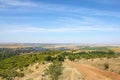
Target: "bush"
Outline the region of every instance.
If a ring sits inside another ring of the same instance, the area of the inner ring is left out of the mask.
[[[62,63],[58,61],[53,61],[53,65],[52,63],[48,68],[47,70],[46,68],[46,74],[50,76],[51,80],[58,80],[58,78],[61,74],[63,67],[62,68]]]
[[[24,73],[18,73],[18,75],[16,76],[20,77],[24,77]]]
[[[104,69],[109,69],[109,64],[108,63],[104,63],[104,65],[103,63]]]
[[[51,56],[47,56],[43,59],[46,61],[52,61],[52,57]]]
[[[76,59],[74,55],[70,55],[68,58],[69,60],[74,61]]]
[[[58,61],[64,61],[65,57],[61,55],[58,55],[57,58]]]
[[[37,69],[40,67],[36,66],[36,70]]]

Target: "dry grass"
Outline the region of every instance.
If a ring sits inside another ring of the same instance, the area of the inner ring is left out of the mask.
[[[112,48],[110,49],[116,52],[120,52],[120,48]]]
[[[1,78],[0,76],[0,80],[4,80]]]
[[[30,66],[24,70],[25,76],[21,78],[16,79],[18,80],[41,80],[43,76],[44,70],[48,67],[49,63],[45,64],[41,64],[37,63],[35,64]]]

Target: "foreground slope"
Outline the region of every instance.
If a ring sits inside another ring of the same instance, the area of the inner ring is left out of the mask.
[[[84,78],[83,80],[85,79],[86,80],[120,80],[120,75],[107,71],[103,70],[100,70],[94,67],[83,64],[81,64],[77,62],[72,62],[67,60],[66,59],[65,64],[70,66],[76,69],[77,69],[78,72],[81,73]],[[71,78],[70,80],[74,80],[76,79]]]

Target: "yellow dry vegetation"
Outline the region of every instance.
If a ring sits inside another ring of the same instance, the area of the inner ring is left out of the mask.
[[[110,49],[116,52],[120,52],[120,48],[112,48]]]

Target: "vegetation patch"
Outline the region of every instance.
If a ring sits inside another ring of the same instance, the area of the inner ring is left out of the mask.
[[[104,51],[97,51],[83,52],[76,53],[66,52],[62,53],[61,55],[68,58],[69,60],[73,61],[77,59],[82,59],[83,58],[88,59],[101,58],[112,58],[119,57],[120,55],[118,54],[116,54],[112,51],[110,50],[106,52]]]
[[[62,64],[62,62],[58,61],[53,61],[53,62],[48,68],[48,70],[47,68],[45,74],[46,72],[47,76],[48,74],[51,79],[52,80],[58,80],[58,79],[61,74],[63,69]]]
[[[39,53],[35,54],[36,53],[30,54],[18,55],[12,56],[14,57],[7,58],[3,60],[1,60],[0,65],[0,76],[8,80],[12,80],[16,77],[23,77],[24,73],[20,73],[23,71],[16,71],[19,69],[23,69],[24,67],[28,67],[30,65],[38,62],[39,63],[44,62],[44,58],[47,56],[53,56],[59,54],[60,51],[48,51],[50,52],[45,52],[38,54]]]
[[[108,69],[109,69],[109,64],[108,63],[104,63],[103,66],[105,70]]]

